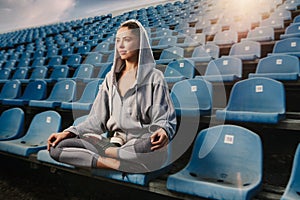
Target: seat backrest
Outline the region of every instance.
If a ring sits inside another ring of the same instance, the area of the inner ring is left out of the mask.
[[[17,68],[25,67],[29,67],[30,62],[30,58],[22,58],[20,59],[19,60],[19,61],[17,65]]]
[[[199,46],[195,48],[192,54],[192,57],[205,57],[209,56],[214,59],[219,57],[219,54],[220,50],[219,46],[218,46],[214,44],[207,44],[203,46]]]
[[[106,66],[101,66],[101,67],[97,76],[97,78],[105,78],[106,74],[110,71],[112,67],[112,63]]]
[[[62,49],[62,56],[68,56],[72,54],[74,50],[74,47],[69,46]]]
[[[206,37],[204,33],[195,33],[197,34],[193,34],[190,36],[191,38],[194,42],[198,42],[200,44],[204,45],[206,42]]]
[[[184,49],[179,47],[169,47],[171,48],[164,49],[161,54],[160,57],[160,59],[179,59],[184,57]]]
[[[94,68],[94,66],[90,64],[80,64],[75,71],[74,76],[73,74],[73,78],[90,78],[92,76]]]
[[[93,51],[98,52],[105,52],[110,50],[110,43],[105,41],[106,42],[102,42],[96,46],[93,50]]]
[[[7,110],[6,110],[1,114],[0,119],[0,140],[9,139],[7,138],[11,139],[22,135],[24,130],[23,131],[24,125],[24,119],[25,117],[24,112],[22,109],[18,108],[12,108]]]
[[[240,79],[242,76],[242,60],[238,58],[232,57],[222,57],[214,60],[211,60],[208,65],[205,72],[205,75],[226,75],[233,74],[239,77]]]
[[[207,109],[212,108],[212,84],[204,80],[200,79],[188,79],[186,80],[180,81],[174,84],[171,90],[171,94],[170,95],[175,107],[180,108],[198,108]]]
[[[30,79],[43,79],[45,78],[47,74],[48,68],[43,66],[39,66],[35,68],[34,68],[30,77]]]
[[[45,62],[46,59],[43,57],[38,57],[34,59],[32,64],[31,67],[34,68],[39,66],[43,66]]]
[[[276,41],[274,46],[273,49],[273,53],[283,53],[296,52],[300,52],[300,38],[287,38],[285,39]]]
[[[275,55],[268,56],[263,58],[259,60],[256,70],[256,73],[296,73],[300,74],[300,70],[299,61],[298,57],[290,55],[279,55],[273,54]]]
[[[213,42],[219,45],[220,44],[230,44],[237,43],[238,41],[238,35],[236,31],[232,30],[224,30],[226,31],[219,32],[218,31],[214,37]]]
[[[12,79],[26,79],[28,74],[28,68],[23,67],[25,68],[20,68],[16,69],[12,77]]]
[[[69,56],[66,62],[66,64],[71,66],[73,65],[77,65],[81,63],[82,56],[77,54],[73,54]]]
[[[289,180],[284,193],[282,197],[281,198],[282,200],[289,199],[295,199],[299,198],[300,194],[299,195],[300,179],[300,145],[299,143],[296,149],[293,161],[293,163]]]
[[[79,46],[77,50],[78,55],[79,54],[82,54],[87,53],[91,51],[91,46],[88,44],[87,44],[83,46]]]
[[[175,36],[168,36],[161,38],[159,41],[158,45],[175,45],[177,42],[177,37]]]
[[[0,69],[0,80],[6,80],[10,77],[11,71],[10,69]]]
[[[259,42],[253,41],[241,41],[241,42],[233,44],[231,48],[230,49],[229,55],[231,56],[238,55],[254,55],[259,58],[261,55],[261,46]]]
[[[93,102],[95,98],[98,93],[99,89],[99,81],[97,80],[93,81],[92,81],[88,83],[83,91],[83,92],[79,100],[78,101],[78,102],[83,103],[93,103]]]
[[[37,80],[33,81],[30,81],[26,87],[22,96],[21,99],[32,100],[41,100],[45,98],[46,98],[47,92],[47,83],[43,80]]]
[[[285,113],[285,90],[283,84],[280,82],[269,78],[259,77],[253,78],[243,80],[235,83],[231,91],[227,107],[228,110],[246,111],[259,112],[272,112]]]
[[[285,34],[287,34],[300,33],[300,25],[296,23],[297,24],[290,24],[285,30]]]
[[[13,69],[14,68],[16,64],[16,60],[7,60],[4,65],[3,68]]]
[[[171,77],[182,76],[185,78],[194,78],[195,70],[195,66],[193,62],[186,59],[181,59],[183,60],[178,60],[170,62],[167,66],[164,72],[164,76],[167,77]]]
[[[2,88],[0,94],[0,99],[5,99],[3,98],[12,99],[19,97],[21,92],[21,82],[18,80],[9,80],[11,81],[7,81]]]
[[[53,66],[53,71],[51,72],[50,79],[66,78],[68,76],[69,72],[69,67],[66,65],[58,65],[54,67]]]
[[[58,55],[56,56],[54,56],[50,57],[50,59],[48,63],[48,66],[53,66],[62,64],[63,58],[62,56]]]
[[[272,27],[277,29],[282,28],[284,28],[284,19],[282,17],[272,16],[273,17],[269,16],[271,17],[265,19],[261,21],[260,26],[263,27],[263,26]]]
[[[76,86],[76,82],[72,80],[63,80],[56,83],[51,91],[51,92],[47,100],[52,101],[59,101],[68,102],[74,100],[75,96]]]
[[[103,55],[99,53],[95,52],[90,52],[85,59],[84,58],[83,64],[90,64],[94,65],[99,64],[103,61],[102,60]]]
[[[257,27],[254,29],[248,32],[247,37],[249,39],[254,38],[265,37],[269,37],[271,41],[275,39],[274,28],[266,26],[264,27]]]
[[[203,130],[198,134],[194,144],[190,161],[186,167],[192,176],[206,177],[214,179],[220,182],[227,182],[236,185],[241,184],[241,187],[250,184],[254,182],[261,181],[262,177],[263,155],[262,145],[260,137],[255,133],[245,128],[234,125],[220,125],[212,127]]]
[[[20,140],[24,143],[28,145],[38,146],[42,146],[47,145],[47,140],[48,138],[51,134],[59,131],[61,127],[61,118],[60,114],[55,111],[45,111],[35,115],[31,122],[29,127],[26,133]]]

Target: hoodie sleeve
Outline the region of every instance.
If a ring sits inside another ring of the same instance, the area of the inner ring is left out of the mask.
[[[108,95],[109,91],[108,90],[107,77],[103,82],[96,97],[90,112],[86,120],[76,126],[70,126],[69,128],[65,129],[65,131],[69,131],[77,135],[81,135],[85,133],[90,133],[101,134],[107,131],[106,123],[109,117],[109,99]]]
[[[153,90],[153,105],[151,114],[152,116],[152,121],[151,126],[158,126],[162,128],[164,128],[168,135],[170,141],[174,137],[176,130],[176,113],[172,102],[170,96],[167,83],[165,81],[162,74],[160,74],[155,82]]]

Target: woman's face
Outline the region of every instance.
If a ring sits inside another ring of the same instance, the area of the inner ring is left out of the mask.
[[[129,60],[136,59],[137,57],[138,52],[139,48],[139,38],[132,32],[135,30],[131,30],[127,28],[129,27],[121,27],[118,31],[116,37],[116,47],[119,54],[122,60]]]

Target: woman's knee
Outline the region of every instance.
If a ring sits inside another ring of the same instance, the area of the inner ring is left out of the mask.
[[[61,148],[55,147],[50,147],[49,153],[50,157],[57,161],[58,161],[61,153]]]

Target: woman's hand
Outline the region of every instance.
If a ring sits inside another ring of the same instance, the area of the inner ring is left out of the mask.
[[[153,151],[161,148],[168,144],[169,141],[168,136],[166,132],[163,128],[160,128],[154,132],[151,136],[151,141],[152,145],[151,150]]]
[[[75,134],[72,133],[67,131],[63,131],[65,132],[56,133],[52,133],[49,137],[47,141],[47,150],[49,151],[51,146],[54,147],[61,141],[67,138],[75,137]]]

